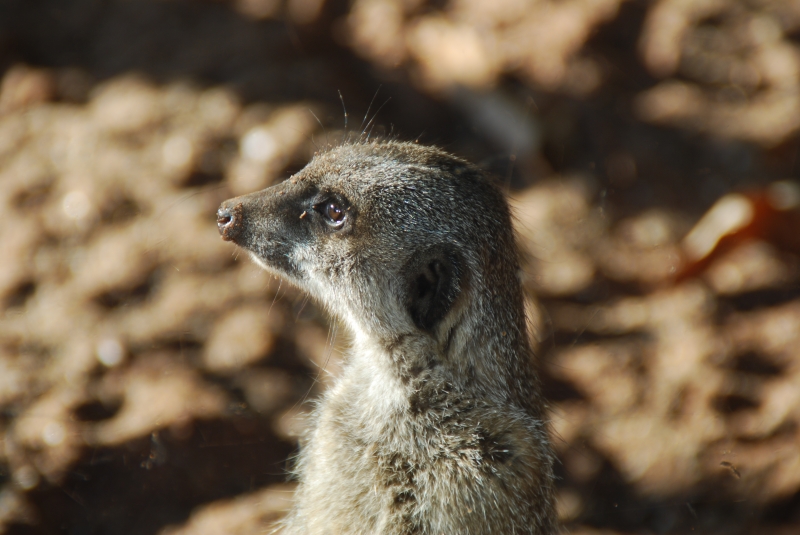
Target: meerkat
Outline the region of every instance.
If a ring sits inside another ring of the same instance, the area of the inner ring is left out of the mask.
[[[223,202],[217,214],[221,237],[247,250],[256,263],[308,293],[352,331],[352,347],[341,374],[316,407],[308,436],[302,441],[296,472],[299,480],[294,509],[285,519],[284,532],[294,534],[554,534],[557,530],[554,502],[553,454],[550,446],[543,400],[528,335],[518,256],[508,205],[502,193],[476,167],[441,150],[401,141],[345,144],[316,155],[304,169],[279,185]]]

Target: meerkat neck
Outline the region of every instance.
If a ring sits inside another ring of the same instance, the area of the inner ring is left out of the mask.
[[[446,359],[458,365],[462,376],[467,381],[482,389],[485,396],[516,404],[532,412],[539,412],[538,400],[530,400],[530,389],[522,385],[538,385],[537,375],[533,366],[533,351],[530,344],[521,292],[514,292],[509,295],[494,293],[485,295],[477,301],[477,306],[466,316],[463,324],[458,326],[459,333],[452,335],[453,340]]]
[[[520,298],[491,294],[475,300],[470,307],[461,310],[440,327],[435,336],[417,331],[397,334],[385,337],[375,336],[375,328],[369,331],[351,323],[351,329],[354,336],[351,356],[344,372],[347,385],[358,388],[373,411],[385,410],[392,411],[408,408],[409,400],[422,388],[421,383],[433,381],[433,385],[468,390],[479,396],[506,404],[511,403],[538,413],[537,403],[530,399],[529,390],[516,387],[536,381],[535,373],[531,371],[532,352],[527,337],[523,305]]]

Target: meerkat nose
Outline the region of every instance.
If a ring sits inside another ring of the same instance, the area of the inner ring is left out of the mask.
[[[224,202],[217,212],[217,219],[218,229],[223,240],[228,241],[236,241],[237,235],[241,229],[242,217],[242,202],[232,207],[227,206]]]

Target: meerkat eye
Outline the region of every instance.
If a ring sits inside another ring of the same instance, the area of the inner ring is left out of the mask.
[[[336,227],[342,226],[346,217],[346,211],[337,202],[331,201],[327,201],[315,207],[316,210],[323,215],[329,225]]]
[[[345,213],[339,206],[333,203],[327,203],[325,210],[325,215],[331,220],[336,223],[340,222],[344,219]]]

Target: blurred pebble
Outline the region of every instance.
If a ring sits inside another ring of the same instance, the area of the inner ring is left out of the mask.
[[[713,251],[720,239],[741,229],[748,225],[752,220],[754,213],[752,203],[742,194],[728,194],[718,201],[701,219],[683,240],[684,251],[691,260],[698,260],[703,258]]]
[[[122,362],[125,355],[125,351],[121,342],[115,338],[105,338],[98,342],[96,349],[96,356],[100,363],[110,368],[117,366]]]
[[[236,96],[226,89],[213,88],[204,92],[199,98],[197,102],[200,120],[209,128],[220,133],[224,133],[231,127],[241,111],[241,106]]]
[[[162,157],[165,165],[170,168],[185,168],[190,164],[194,155],[194,149],[189,139],[182,135],[177,134],[169,137],[164,143],[162,149]]]
[[[649,248],[658,247],[672,242],[675,237],[673,221],[664,213],[660,211],[652,210],[623,221],[619,225],[619,231],[621,236],[635,246],[641,248]]]
[[[757,241],[743,244],[714,262],[708,269],[704,276],[714,290],[721,294],[733,294],[776,286],[790,279],[790,270],[779,257],[776,250],[765,242]]]
[[[584,255],[564,248],[546,261],[537,262],[536,269],[539,285],[542,292],[548,295],[568,295],[578,293],[590,285],[593,279],[595,271],[592,261]]]
[[[64,214],[70,219],[76,221],[84,219],[89,213],[91,209],[91,205],[88,197],[83,191],[75,190],[68,193],[63,197],[61,206]]]
[[[309,423],[309,416],[308,412],[298,407],[293,407],[283,413],[273,421],[273,429],[282,439],[294,442],[304,435]]]
[[[114,133],[124,134],[139,131],[156,123],[162,118],[162,107],[158,92],[151,84],[136,76],[127,76],[114,79],[98,88],[92,100],[92,104],[94,119],[100,127]]]
[[[40,477],[38,471],[30,465],[24,465],[18,469],[13,473],[13,477],[16,483],[25,491],[29,491],[37,487],[40,481]]]
[[[54,447],[62,444],[66,436],[66,431],[63,425],[57,422],[50,422],[44,427],[42,434],[42,439],[47,446],[52,446]]]
[[[262,163],[270,161],[278,152],[278,145],[274,137],[266,127],[256,127],[247,132],[242,140],[241,147],[242,155],[247,158]]]
[[[270,524],[285,514],[292,507],[294,486],[290,484],[278,484],[230,499],[220,500],[199,506],[185,523],[179,526],[171,525],[160,531],[158,535],[218,535],[222,533],[235,533],[239,535],[262,535],[266,533],[280,533]]]
[[[409,32],[407,38],[407,45],[411,53],[422,68],[425,83],[434,88],[445,88],[449,86],[463,85],[475,88],[487,88],[498,74],[499,66],[496,55],[489,48],[477,29],[469,25],[456,23],[443,17],[426,17],[420,19]]]
[[[23,65],[15,65],[8,70],[0,83],[0,113],[7,112],[28,107],[51,100],[54,96],[55,90],[55,84],[52,74],[48,71],[41,69],[36,69]]]
[[[237,375],[236,382],[242,389],[249,406],[261,414],[270,414],[293,398],[297,392],[292,375],[287,372],[277,368],[271,368],[262,370],[247,369]]]
[[[782,211],[796,209],[800,206],[800,183],[788,180],[771,183],[767,189],[767,197],[771,205],[777,210]]]
[[[558,517],[561,522],[567,522],[576,519],[584,508],[583,501],[579,494],[575,490],[566,489],[559,492],[557,502],[557,513]]]
[[[277,340],[275,333],[284,322],[281,313],[266,306],[248,306],[235,309],[217,321],[210,335],[203,354],[203,363],[211,371],[222,372],[234,371],[244,366],[250,365],[270,354]]]

